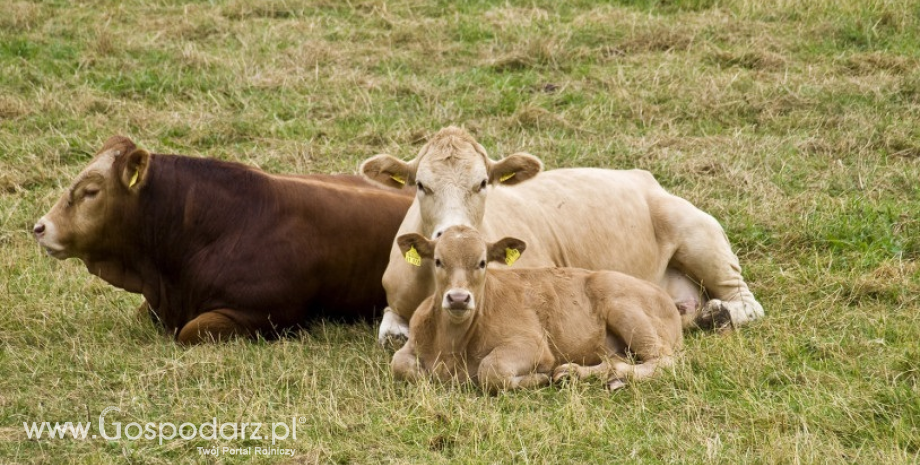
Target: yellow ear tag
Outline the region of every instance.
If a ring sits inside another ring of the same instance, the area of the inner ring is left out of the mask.
[[[129,188],[134,186],[137,182],[139,175],[139,170],[136,170],[129,183]]]
[[[410,248],[405,254],[405,258],[406,262],[417,267],[421,267],[421,258],[414,246],[410,246]]]
[[[405,184],[406,182],[404,178],[397,174],[390,175],[392,179],[400,184],[406,185]]]
[[[512,173],[507,173],[501,176],[499,180],[501,181],[499,182],[504,182],[510,179],[516,175],[516,172],[510,172]]]
[[[521,256],[521,252],[516,249],[506,248],[505,255],[505,261],[508,266],[512,266]]]

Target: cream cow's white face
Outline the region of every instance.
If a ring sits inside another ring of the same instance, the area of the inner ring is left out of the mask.
[[[422,224],[421,233],[428,237],[438,238],[449,226],[460,225],[481,229],[490,187],[498,184],[513,185],[536,176],[542,169],[542,164],[537,158],[525,153],[514,154],[497,162],[491,160],[482,146],[464,130],[454,127],[448,127],[438,132],[420,151],[417,158],[407,163],[388,155],[378,155],[369,159],[362,164],[361,171],[369,180],[391,187],[401,188],[407,185],[415,185]]]

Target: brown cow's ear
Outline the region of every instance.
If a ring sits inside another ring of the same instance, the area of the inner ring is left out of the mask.
[[[412,173],[408,163],[386,154],[379,154],[368,159],[361,164],[359,170],[365,178],[372,182],[393,188],[401,189],[407,185],[414,183],[414,173]]]
[[[519,239],[511,237],[506,237],[498,241],[488,245],[488,261],[500,261],[510,266],[521,256],[526,249],[526,243]]]
[[[425,258],[430,259],[434,257],[435,241],[430,241],[420,234],[414,233],[410,233],[397,237],[397,243],[406,261],[410,264],[416,266],[421,266],[421,259]]]
[[[124,186],[131,192],[137,192],[145,184],[150,160],[150,154],[145,150],[136,148],[126,156],[123,170],[121,174],[121,180]]]
[[[490,167],[490,183],[494,184],[513,185],[530,179],[537,175],[543,168],[542,162],[534,156],[526,153],[516,153],[499,161],[492,163]]]

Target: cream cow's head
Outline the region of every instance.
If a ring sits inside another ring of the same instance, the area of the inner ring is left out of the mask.
[[[429,142],[424,145],[415,159],[405,162],[384,153],[366,160],[359,169],[367,179],[386,186],[400,188],[413,185],[417,186],[417,194],[423,227],[421,232],[426,236],[436,238],[447,228],[454,225],[465,225],[480,229],[485,211],[486,199],[490,186],[501,185],[514,185],[536,176],[543,168],[541,161],[530,154],[516,153],[498,161],[491,160],[483,147],[465,130],[452,126],[440,130]]]

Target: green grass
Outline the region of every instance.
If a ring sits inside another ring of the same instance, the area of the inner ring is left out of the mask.
[[[202,458],[195,449],[212,441],[26,440],[23,421],[94,421],[107,406],[121,407],[112,422],[282,421],[302,416],[297,438],[279,444],[297,450],[297,459],[255,457],[257,463],[906,463],[920,462],[920,189],[920,5],[911,1],[783,1],[717,0],[469,2],[276,0],[79,2],[12,0],[0,17],[0,463],[243,463],[251,457]],[[133,314],[140,299],[92,278],[77,261],[58,262],[43,255],[28,231],[109,135],[124,133],[149,150],[242,161],[276,172],[353,172],[361,160],[382,151],[410,159],[428,136],[447,124],[463,124],[497,157],[525,149],[543,159],[548,167],[648,168],[668,188],[718,217],[735,247],[749,283],[767,311],[767,318],[731,334],[689,333],[680,363],[661,377],[612,394],[589,382],[489,397],[469,387],[394,383],[388,369],[390,353],[375,346],[375,327],[326,324],[279,343],[242,342],[184,349]],[[265,446],[261,441],[217,441],[218,446]]]

